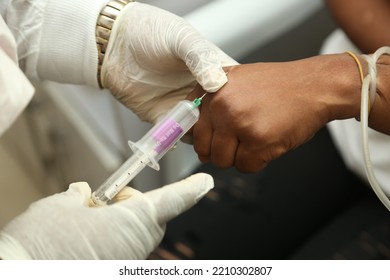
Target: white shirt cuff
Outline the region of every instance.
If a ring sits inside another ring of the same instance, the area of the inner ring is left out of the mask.
[[[37,70],[40,79],[57,81],[62,83],[85,84],[98,87],[97,77],[98,55],[96,41],[96,25],[98,16],[102,8],[107,4],[108,0],[69,0],[63,1],[53,0],[49,0],[44,11],[40,47]]]

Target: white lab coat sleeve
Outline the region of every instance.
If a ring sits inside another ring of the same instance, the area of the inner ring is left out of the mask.
[[[0,135],[2,135],[6,129],[10,126],[27,105],[34,93],[34,88],[18,66],[17,61],[16,44],[12,35],[2,17],[0,17]]]
[[[99,13],[108,0],[11,0],[0,2],[0,10],[15,38],[17,45],[20,66],[27,76],[33,79],[50,80],[64,83],[85,84],[98,87],[97,76],[98,55],[95,36],[96,24]]]

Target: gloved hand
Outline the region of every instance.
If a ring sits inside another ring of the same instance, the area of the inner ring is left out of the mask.
[[[27,211],[9,223],[0,234],[0,259],[24,259],[28,258],[37,259],[145,259],[160,242],[164,234],[166,222],[191,207],[207,193],[213,186],[213,180],[211,176],[206,174],[196,174],[184,180],[143,194],[131,188],[125,188],[125,193],[131,197],[110,205],[101,207],[89,207],[88,203],[91,196],[91,190],[87,183],[75,183],[70,185],[69,189],[65,192],[45,198],[31,205]]]
[[[112,31],[102,67],[101,80],[103,86],[111,91],[114,96],[135,113],[143,120],[153,123],[170,109],[179,101],[185,98],[195,86],[197,81],[206,92],[214,92],[220,89],[228,80],[222,67],[237,64],[234,60],[204,38],[188,23],[182,18],[155,7],[140,3],[130,3],[122,11],[116,20]]]

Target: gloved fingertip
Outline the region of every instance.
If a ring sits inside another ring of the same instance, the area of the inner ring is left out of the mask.
[[[182,142],[187,144],[192,145],[193,143],[193,136],[191,135],[184,135],[181,139]]]
[[[211,69],[209,70],[199,74],[197,80],[198,82],[206,92],[213,93],[217,91],[223,87],[228,81],[227,74],[223,71],[222,67],[221,69]]]
[[[82,195],[85,198],[90,198],[92,193],[91,189],[88,183],[86,182],[77,182],[69,185],[68,192],[78,193]]]
[[[178,182],[145,193],[145,195],[155,207],[158,221],[161,225],[187,210],[193,206],[208,193],[208,191],[214,187],[214,182],[212,177],[208,174],[202,173],[198,173]]]
[[[212,176],[206,173],[199,173],[192,175],[184,180],[185,181],[186,181],[189,186],[187,187],[197,189],[198,194],[195,198],[195,202],[197,202],[207,194],[214,186],[214,181]]]

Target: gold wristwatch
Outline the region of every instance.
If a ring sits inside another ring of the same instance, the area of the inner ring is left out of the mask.
[[[97,76],[99,85],[102,89],[101,78],[101,68],[103,63],[104,57],[107,47],[111,33],[112,28],[115,21],[122,9],[129,3],[135,0],[111,0],[102,10],[99,15],[97,22],[96,33],[96,38],[98,53],[98,63]]]

